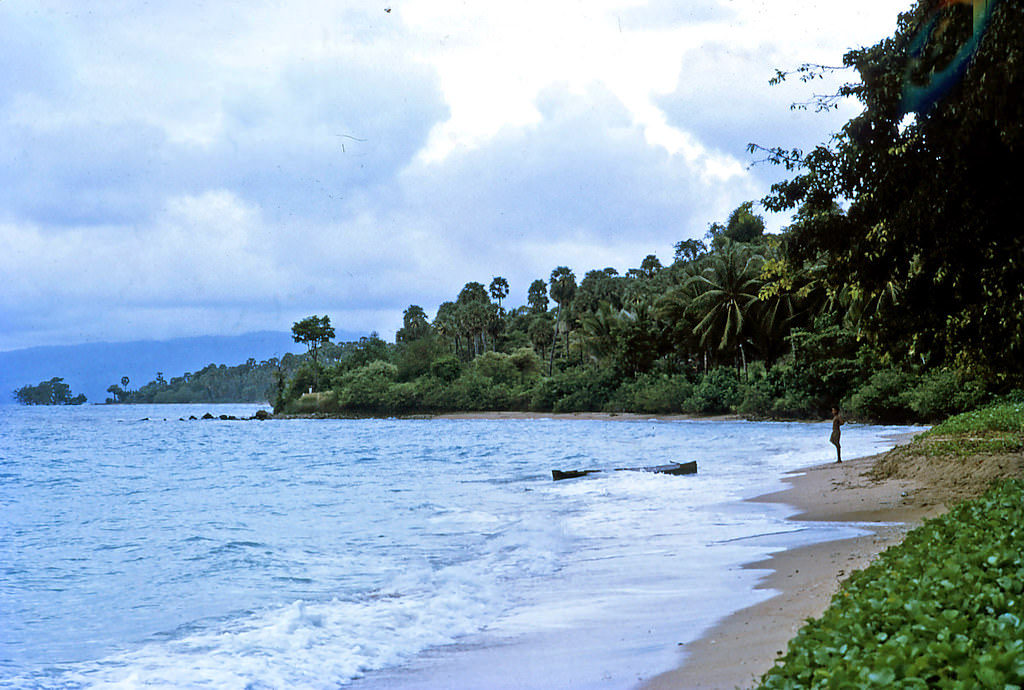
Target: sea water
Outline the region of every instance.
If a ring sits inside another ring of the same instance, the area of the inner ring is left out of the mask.
[[[0,407],[0,688],[157,687],[260,688],[626,688],[679,662],[679,644],[695,639],[719,618],[771,596],[753,588],[762,574],[742,567],[786,546],[854,535],[857,525],[806,524],[787,520],[793,509],[742,500],[781,488],[785,473],[832,459],[829,423],[758,423],[741,421],[447,420],[189,420],[202,414],[250,416],[258,406],[173,406]],[[844,454],[851,458],[889,449],[902,427],[845,426]],[[612,469],[697,460],[700,472],[691,476],[609,471],[574,480],[552,482],[551,469]]]

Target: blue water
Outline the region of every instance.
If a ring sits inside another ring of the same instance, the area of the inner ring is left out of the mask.
[[[291,688],[570,687],[626,688],[678,663],[678,643],[692,640],[719,618],[770,596],[754,587],[760,574],[740,567],[788,545],[851,535],[856,525],[808,525],[786,520],[792,509],[741,500],[781,488],[784,473],[831,459],[830,424],[751,423],[738,421],[374,420],[183,421],[204,412],[250,416],[257,406],[141,406],[46,408],[0,406],[0,688],[129,687]],[[554,483],[549,470],[648,465],[697,459],[699,475],[680,477],[623,471]],[[845,426],[844,455],[851,458],[890,448],[901,427]]]

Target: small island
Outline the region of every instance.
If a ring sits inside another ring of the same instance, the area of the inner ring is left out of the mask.
[[[72,395],[70,387],[61,377],[55,377],[34,386],[26,385],[14,390],[13,395],[18,403],[26,405],[79,405],[84,403],[88,400],[84,394]]]

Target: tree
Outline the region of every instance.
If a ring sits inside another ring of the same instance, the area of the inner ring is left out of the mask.
[[[479,301],[488,301],[489,299],[487,291],[481,283],[473,281],[466,284],[459,293],[457,300],[457,304],[464,304]]]
[[[574,273],[568,267],[560,266],[553,270],[549,282],[550,297],[558,304],[549,369],[549,376],[553,369],[553,365],[555,348],[554,344],[557,340],[558,326],[562,319],[565,306],[571,303],[575,295],[577,287]],[[569,348],[569,329],[567,325],[566,330],[566,356],[568,356]]]
[[[328,316],[319,317],[314,315],[294,323],[292,328],[293,340],[297,343],[302,343],[306,345],[313,363],[314,373],[314,386],[318,387],[319,368],[318,353],[320,347],[335,337],[335,333]]]
[[[752,242],[762,237],[765,227],[763,217],[753,214],[753,201],[747,201],[740,205],[730,214],[725,228],[724,235],[733,241],[744,243]]]
[[[396,342],[412,342],[425,337],[430,334],[430,326],[425,313],[423,309],[417,305],[410,305],[403,313],[403,326],[396,334]]]
[[[764,257],[752,252],[749,246],[727,240],[722,251],[709,256],[710,262],[704,270],[691,279],[699,292],[690,305],[699,320],[695,328],[700,337],[702,345],[723,352],[733,352],[739,349],[742,357],[742,343],[749,327],[748,318],[752,306],[758,298],[761,283],[760,275]]]
[[[528,305],[532,314],[539,314],[548,312],[548,306],[547,285],[543,280],[537,279],[532,282],[528,290]]]
[[[675,262],[691,262],[695,261],[701,256],[707,252],[707,247],[703,241],[698,239],[687,239],[676,243],[674,246],[675,250],[674,259]]]
[[[527,333],[531,344],[534,350],[538,352],[543,358],[552,339],[552,331],[555,325],[552,317],[548,311],[531,315],[527,328]]]
[[[448,301],[441,304],[438,308],[434,321],[434,327],[441,337],[451,341],[452,347],[452,351],[455,356],[459,356],[461,347],[460,331],[458,325],[458,306],[453,302]]]
[[[70,386],[60,377],[55,377],[47,381],[43,381],[36,386],[26,385],[14,391],[14,397],[20,404],[29,405],[79,405],[86,402],[86,396],[82,395],[72,396]]]
[[[509,356],[511,364],[515,367],[519,374],[519,382],[521,386],[525,382],[526,378],[531,376],[539,371],[542,365],[541,361],[534,350],[528,347],[522,347],[514,350]]]
[[[602,302],[606,302],[615,310],[622,308],[625,281],[614,268],[609,267],[602,270],[592,270],[587,272],[578,287],[573,303],[574,308],[581,319],[597,310]]]
[[[654,277],[663,267],[656,255],[650,254],[643,259],[640,269],[644,278],[650,279]]]
[[[498,301],[499,312],[503,311],[501,300],[508,296],[509,290],[509,285],[507,280],[503,277],[498,276],[493,278],[489,288],[490,297]]]
[[[481,283],[471,282],[466,284],[459,294],[456,304],[456,315],[460,330],[466,335],[471,347],[469,354],[471,358],[486,350],[486,335],[492,316],[492,308],[487,291]]]
[[[1024,26],[1024,6],[1016,2],[989,3],[991,19],[972,33],[970,9],[957,2],[939,7],[922,2],[900,17],[895,34],[875,45],[846,53],[842,64],[857,71],[860,80],[842,86],[836,97],[854,96],[864,108],[833,139],[809,152],[770,149],[768,159],[798,172],[794,178],[776,185],[764,204],[772,211],[797,210],[786,241],[787,259],[796,266],[826,256],[826,281],[833,293],[851,289],[865,305],[882,304],[884,308],[866,312],[862,331],[895,361],[924,361],[934,367],[948,363],[974,369],[1008,385],[1023,383],[1024,333],[1020,317],[1024,312],[1024,239],[1020,232],[1019,190],[1024,188],[1024,168],[1018,164],[1024,148]],[[968,42],[977,43],[957,82],[936,84]],[[908,92],[929,92],[934,97],[907,99]],[[946,24],[944,31],[931,31],[937,19]],[[899,302],[890,306],[886,292]]]

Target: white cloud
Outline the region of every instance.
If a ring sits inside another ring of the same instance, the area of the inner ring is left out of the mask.
[[[668,262],[674,241],[699,235],[741,202],[765,195],[773,173],[748,166],[747,141],[785,145],[818,140],[829,130],[817,116],[789,113],[799,87],[767,88],[772,71],[808,61],[836,62],[845,49],[889,34],[905,2],[874,0],[857,3],[733,0],[675,3],[668,0],[528,0],[518,3],[470,3],[463,0],[397,0],[392,3],[320,2],[111,2],[88,6],[42,1],[0,3],[0,60],[15,67],[0,74],[0,146],[11,162],[0,170],[0,348],[55,342],[281,329],[309,313],[328,313],[344,330],[378,330],[390,338],[410,302],[432,311],[469,281],[504,275],[512,282],[511,302],[523,303],[529,282],[567,264],[581,275],[592,268],[636,266],[650,252]]]

